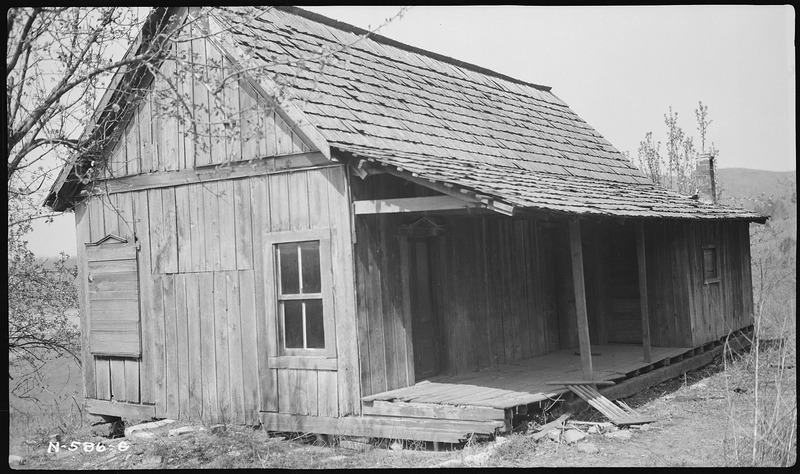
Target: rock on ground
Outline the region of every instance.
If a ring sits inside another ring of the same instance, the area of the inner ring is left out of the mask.
[[[130,437],[132,433],[145,430],[150,430],[175,422],[175,420],[165,419],[158,421],[140,424],[125,428],[124,433],[125,437]]]
[[[568,444],[572,444],[586,437],[586,434],[578,430],[572,429],[568,429],[564,434],[564,439]]]
[[[611,438],[623,440],[629,440],[631,437],[631,432],[627,430],[618,430],[620,431],[616,431],[609,433],[608,433],[604,436]]]
[[[168,435],[169,436],[177,436],[193,432],[198,431],[198,427],[185,426],[169,430]]]
[[[582,443],[577,443],[576,445],[576,449],[580,452],[587,453],[591,454],[599,452],[599,448],[594,444],[592,443],[584,442]]]

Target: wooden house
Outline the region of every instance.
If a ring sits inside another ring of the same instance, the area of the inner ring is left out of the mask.
[[[156,8],[129,55],[143,51],[168,18],[191,23],[191,40],[175,42],[172,50],[200,65],[201,73],[181,73],[173,60],[165,60],[157,76],[142,68],[119,71],[84,135],[107,137],[109,143],[64,168],[45,202],[54,210],[75,210],[77,233],[86,404],[90,413],[127,418],[168,418],[265,425],[266,429],[456,442],[471,434],[507,430],[512,418],[541,402],[568,396],[566,387],[548,383],[567,380],[616,381],[602,392],[616,398],[708,363],[726,339],[748,333],[753,323],[748,224],[767,220],[762,215],[698,201],[657,187],[547,88],[415,48],[297,8],[239,8],[234,10]],[[171,83],[191,107],[164,99]],[[234,79],[215,89],[204,82],[217,76]]]

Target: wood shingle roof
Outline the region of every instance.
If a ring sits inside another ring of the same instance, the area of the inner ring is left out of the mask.
[[[526,83],[376,36],[362,37],[363,30],[295,8],[250,8],[226,10],[225,21],[234,39],[287,89],[288,95],[328,141],[332,150],[354,154],[412,173],[415,177],[445,183],[490,196],[521,208],[573,213],[631,217],[718,218],[762,221],[764,217],[747,211],[702,203],[657,187],[604,138],[550,91],[549,87]]]

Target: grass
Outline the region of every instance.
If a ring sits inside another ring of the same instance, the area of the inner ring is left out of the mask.
[[[727,382],[739,389],[738,394],[728,396],[729,456],[730,464],[738,466],[790,466],[796,464],[797,438],[796,326],[796,237],[797,221],[796,215],[786,219],[778,219],[752,229],[751,236],[752,268],[755,310],[755,331],[751,351],[726,366]]]
[[[733,360],[726,360],[726,380],[730,386],[728,400],[728,456],[731,466],[771,466],[784,467],[796,464],[797,437],[796,331],[794,311],[787,308],[780,320],[780,332],[771,334],[769,330],[770,323],[775,323],[777,318],[768,322],[764,316],[756,320],[756,330],[750,351]]]

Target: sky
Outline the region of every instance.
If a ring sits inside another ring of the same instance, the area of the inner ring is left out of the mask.
[[[555,94],[618,149],[636,157],[639,144],[647,132],[653,132],[654,140],[665,141],[666,129],[664,118],[670,107],[678,114],[678,125],[699,144],[695,114],[699,100],[707,107],[711,121],[706,140],[719,150],[719,166],[784,171],[796,170],[794,10],[791,6],[681,6],[583,7],[500,6],[440,7],[416,6],[380,29],[379,33],[392,39],[501,73],[528,82],[550,86]],[[28,238],[31,251],[40,256],[57,255],[61,250],[75,256],[74,216],[68,213],[51,224],[38,223]],[[306,9],[368,30],[385,24],[401,7],[325,7],[303,7]]]

